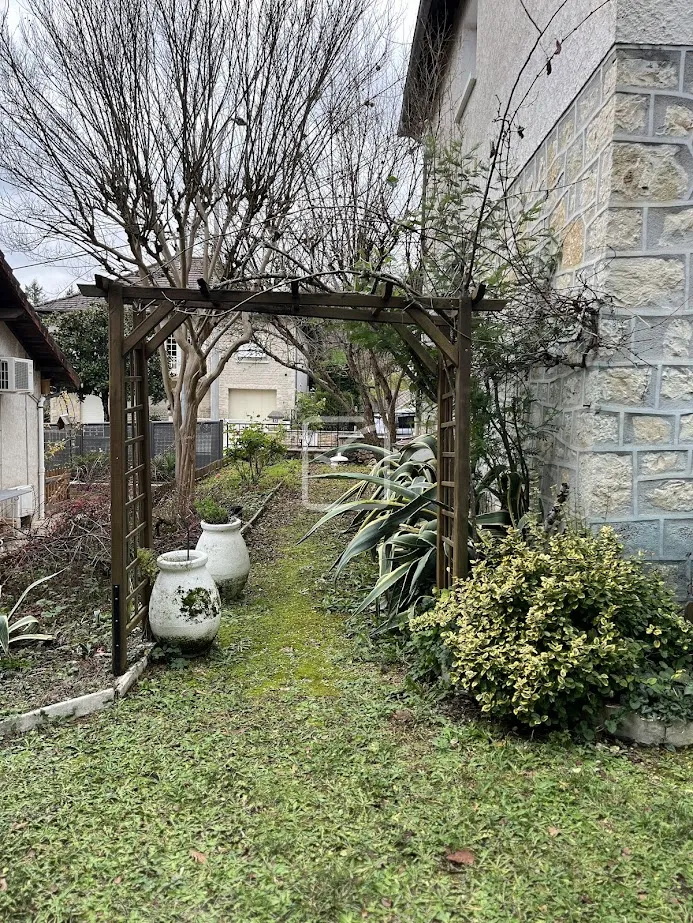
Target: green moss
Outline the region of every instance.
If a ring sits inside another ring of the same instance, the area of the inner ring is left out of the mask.
[[[304,528],[302,521],[292,523],[281,529],[278,538],[284,552],[275,562],[251,570],[251,580],[247,602],[230,605],[223,613],[219,639],[222,651],[241,644],[247,651],[246,657],[235,665],[234,674],[255,696],[294,685],[304,692],[314,695],[339,695],[338,680],[343,675],[339,662],[343,657],[345,641],[340,620],[316,607],[312,587],[325,568],[325,546],[319,539],[296,546]]]
[[[218,602],[206,588],[202,587],[196,587],[184,593],[182,589],[178,591],[181,595],[181,613],[183,617],[192,620],[198,620],[213,617],[218,613]]]

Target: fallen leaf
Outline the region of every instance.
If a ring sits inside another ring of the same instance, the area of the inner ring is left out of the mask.
[[[391,899],[387,898],[382,898],[381,903],[384,907],[389,908],[393,906],[393,902]]]
[[[190,856],[197,862],[204,865],[207,861],[207,856],[203,853],[199,851],[192,849],[194,850],[190,850]]]
[[[450,852],[446,856],[446,858],[451,864],[459,866],[470,866],[474,865],[476,858],[474,854],[469,850],[464,849]]]
[[[122,881],[122,876],[117,876],[114,880],[114,882],[113,883],[117,885],[121,883]]]
[[[5,891],[7,891],[8,885],[5,877],[0,877],[0,892]]]
[[[632,851],[629,847],[625,847],[621,850],[621,854],[626,857],[632,855]]]
[[[548,832],[551,837],[556,837],[560,834],[560,830],[554,826],[550,826],[549,828],[548,826]]]

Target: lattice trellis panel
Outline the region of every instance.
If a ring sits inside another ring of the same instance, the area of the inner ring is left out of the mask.
[[[148,372],[145,342],[123,354],[124,316],[122,299],[117,289],[109,294],[109,315],[111,380],[110,405],[111,427],[110,431],[112,538],[112,587],[113,601],[112,653],[114,674],[123,673],[127,663],[127,637],[138,624],[148,634],[148,607],[150,583],[138,557],[138,551],[152,545],[151,489]],[[135,324],[140,319],[135,313]]]

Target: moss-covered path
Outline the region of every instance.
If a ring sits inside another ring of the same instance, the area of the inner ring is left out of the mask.
[[[353,923],[364,920],[394,923],[593,921],[604,923],[693,920],[693,758],[686,754],[621,754],[557,741],[537,743],[502,736],[484,724],[452,722],[424,703],[403,698],[401,678],[360,660],[339,619],[320,611],[320,578],[334,550],[322,535],[297,547],[295,542],[313,515],[290,503],[263,526],[266,540],[281,521],[275,541],[280,556],[262,555],[262,534],[256,543],[253,585],[247,603],[226,614],[216,657],[183,670],[154,671],[115,711],[11,741],[0,752],[0,919],[10,921],[176,921],[228,921],[232,923]],[[457,850],[457,865],[445,857]]]

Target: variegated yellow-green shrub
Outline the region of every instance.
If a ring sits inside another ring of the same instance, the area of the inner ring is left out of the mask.
[[[644,678],[669,670],[682,674],[691,659],[693,628],[683,617],[676,600],[660,575],[637,560],[627,560],[613,530],[604,527],[598,534],[571,530],[548,536],[538,524],[521,533],[513,528],[501,539],[487,545],[485,558],[477,563],[470,578],[442,597],[434,609],[411,620],[413,633],[437,631],[449,654],[451,685],[472,696],[489,715],[516,719],[524,724],[569,727],[596,719],[606,701],[626,701]]]

